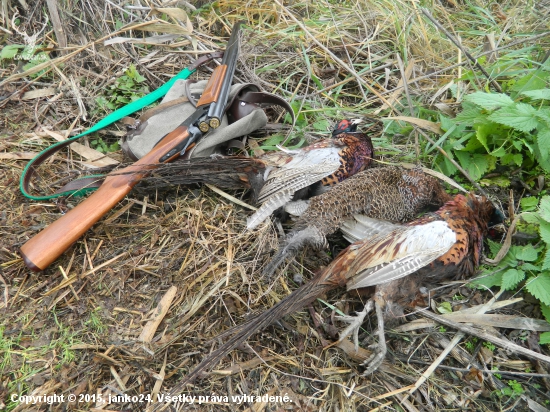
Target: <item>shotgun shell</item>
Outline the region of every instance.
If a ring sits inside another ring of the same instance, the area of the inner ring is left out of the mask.
[[[217,118],[212,118],[209,123],[211,127],[215,129],[219,127],[220,125],[220,120]]]
[[[201,132],[205,133],[209,131],[209,126],[206,122],[202,121],[204,122],[200,122],[199,127],[199,128],[201,131]]]

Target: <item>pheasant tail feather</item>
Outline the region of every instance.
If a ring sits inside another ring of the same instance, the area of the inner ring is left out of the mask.
[[[222,334],[221,337],[230,336],[227,341],[198,364],[194,370],[190,373],[171,391],[171,395],[176,395],[182,391],[186,384],[190,383],[198,377],[202,372],[210,369],[216,365],[226,354],[240,345],[255,333],[262,330],[285,316],[298,310],[314,300],[320,295],[333,288],[335,286],[321,276],[316,276],[315,278],[295,291],[270,309],[255,317],[249,321],[241,325],[235,327]]]

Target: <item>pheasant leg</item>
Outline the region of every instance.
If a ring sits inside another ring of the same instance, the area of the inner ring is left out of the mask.
[[[385,339],[384,329],[384,325],[383,312],[381,307],[377,300],[375,303],[375,307],[377,316],[378,326],[377,332],[379,340],[377,345],[370,345],[375,348],[373,354],[366,360],[361,365],[369,365],[363,374],[364,375],[368,375],[373,373],[382,363],[386,355],[387,351],[387,347]]]

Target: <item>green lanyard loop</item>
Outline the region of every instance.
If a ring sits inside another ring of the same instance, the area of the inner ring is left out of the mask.
[[[177,80],[184,80],[190,77],[196,70],[201,65],[215,58],[219,58],[223,56],[223,52],[216,52],[205,55],[198,59],[190,66],[181,71],[160,87],[151,93],[116,110],[101,120],[89,129],[78,135],[63,141],[54,144],[42,151],[31,160],[29,162],[24,169],[20,179],[20,183],[19,187],[21,192],[26,198],[39,201],[46,200],[69,195],[80,195],[97,189],[97,187],[82,188],[77,190],[61,192],[45,196],[37,196],[31,195],[28,191],[28,187],[32,176],[35,171],[37,166],[57,151],[69,145],[84,136],[97,131],[153,103],[164,96],[170,89]],[[100,178],[104,175],[87,176],[82,179],[89,179],[95,177]]]

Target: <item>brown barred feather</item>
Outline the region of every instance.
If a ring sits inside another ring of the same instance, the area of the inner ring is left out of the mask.
[[[333,187],[330,191],[311,198],[307,209],[296,221],[293,229],[282,242],[277,253],[263,271],[264,276],[271,276],[278,266],[288,258],[294,256],[307,244],[320,248],[326,246],[326,235],[336,232],[344,222],[355,214],[363,214],[369,217],[399,223],[407,222],[413,219],[422,211],[428,207],[440,207],[451,198],[437,179],[424,173],[420,167],[409,170],[397,167],[380,167],[363,171]]]

